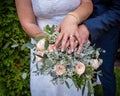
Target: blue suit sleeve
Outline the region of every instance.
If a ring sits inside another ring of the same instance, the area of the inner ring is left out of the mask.
[[[113,3],[111,7],[110,6],[109,10],[102,14],[94,18],[90,18],[83,23],[87,26],[87,27],[90,33],[90,37],[92,42],[94,42],[101,37],[102,34],[103,36],[103,33],[108,32],[110,32],[108,31],[112,29],[111,28],[115,27],[116,25],[117,27],[120,22],[120,0],[112,0],[113,2],[111,3]]]

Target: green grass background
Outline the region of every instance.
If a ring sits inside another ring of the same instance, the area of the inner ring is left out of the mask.
[[[116,81],[116,86],[117,84],[116,89],[117,89],[116,92],[116,96],[120,96],[120,68],[119,67],[115,67]],[[95,88],[95,92],[96,90],[95,95],[96,96],[103,96],[102,86],[101,85],[97,85]]]

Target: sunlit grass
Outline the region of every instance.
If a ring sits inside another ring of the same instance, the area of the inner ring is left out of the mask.
[[[120,96],[120,68],[119,67],[115,67],[116,81],[116,85],[117,91],[116,92],[116,96]],[[101,85],[97,85],[95,88],[95,96],[103,96],[102,87]]]

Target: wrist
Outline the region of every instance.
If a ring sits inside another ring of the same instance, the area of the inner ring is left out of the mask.
[[[73,12],[71,12],[67,14],[75,18],[78,25],[80,21],[80,20],[79,16],[75,13]]]

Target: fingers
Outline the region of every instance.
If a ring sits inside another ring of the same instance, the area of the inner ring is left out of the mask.
[[[55,43],[55,47],[57,50],[58,46],[62,43],[60,43],[63,37],[63,35],[64,34],[60,33],[57,38]]]
[[[86,43],[86,40],[84,38],[81,42],[81,45],[80,43],[77,51],[77,54],[81,54],[80,53],[83,47],[84,43]]]
[[[67,40],[65,49],[67,49],[69,47],[70,43],[70,42],[71,41]]]
[[[75,40],[75,44],[74,49],[78,46],[78,42],[79,41]]]
[[[81,43],[81,40],[79,32],[75,32],[75,36],[80,46]]]
[[[77,44],[78,42],[80,46],[81,42],[81,39],[79,34],[77,30],[74,34],[75,35],[70,35],[70,49],[69,53],[72,53],[73,52],[75,48],[75,43],[76,45],[75,41],[77,41]]]
[[[66,44],[68,40],[68,35],[67,34],[65,35],[64,36],[62,40],[61,49],[61,51],[65,51],[66,49]]]
[[[86,38],[82,39],[78,36],[80,35],[76,33],[76,38],[74,35],[70,35],[70,36],[67,34],[60,33],[58,36],[57,40],[56,38],[55,46],[56,50],[59,46],[60,44],[61,46],[61,51],[64,51],[69,47],[68,53],[71,54],[73,52],[77,45],[80,45],[78,47],[77,54],[80,54],[81,51],[84,43],[85,43],[86,39],[84,39]],[[79,40],[79,41],[78,42],[78,40]]]
[[[83,46],[83,43],[81,43],[78,48],[77,53],[78,54],[80,54],[81,51]]]
[[[70,35],[69,38],[70,44],[70,48],[68,52],[69,54],[73,52],[74,50],[75,43],[75,39],[74,35]]]
[[[70,55],[78,45],[78,41],[76,40],[74,40],[74,45],[71,47],[73,47],[73,51],[71,51],[70,46],[68,52]]]

